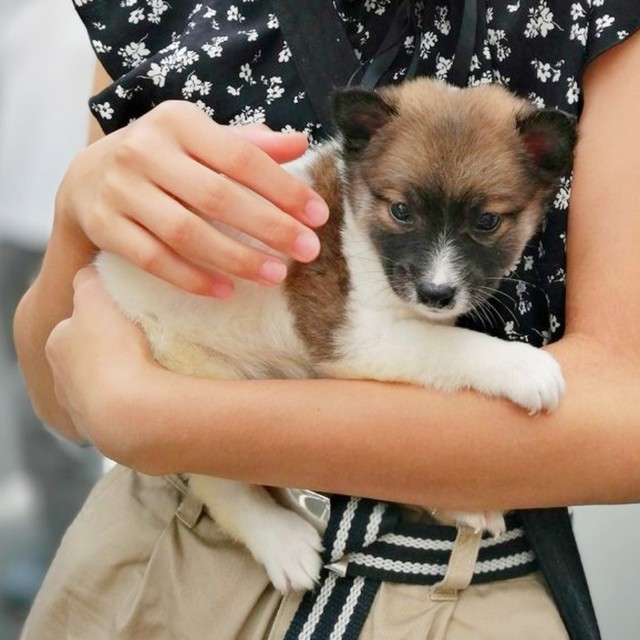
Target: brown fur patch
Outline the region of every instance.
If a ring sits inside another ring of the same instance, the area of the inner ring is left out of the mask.
[[[372,156],[381,159],[366,169],[367,181],[375,188],[384,190],[387,184],[415,185],[432,183],[448,198],[464,197],[468,193],[484,193],[492,199],[513,199],[514,194],[521,194],[524,205],[536,186],[522,161],[524,150],[516,128],[516,116],[530,112],[532,108],[527,102],[494,85],[458,90],[433,80],[422,79],[383,89],[380,93],[398,109],[398,115],[371,140]]]
[[[314,357],[322,361],[335,355],[335,332],[344,322],[346,315],[346,301],[349,289],[349,274],[342,248],[341,230],[343,219],[342,191],[335,164],[336,160],[331,150],[325,150],[316,159],[310,171],[313,181],[312,186],[324,199],[329,206],[330,214],[329,220],[318,232],[322,248],[319,257],[311,264],[292,263],[286,283],[289,305],[295,317],[296,328]]]

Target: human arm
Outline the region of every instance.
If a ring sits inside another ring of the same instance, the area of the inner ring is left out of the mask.
[[[105,137],[93,122],[90,145],[71,164],[57,194],[53,229],[40,274],[19,305],[15,320],[16,347],[34,406],[41,418],[69,437],[77,437],[73,424],[55,398],[50,371],[44,355],[44,345],[53,327],[72,312],[72,280],[77,270],[90,263],[99,248],[120,254],[157,276],[197,294],[224,296],[230,294],[228,273],[266,283],[262,269],[265,262],[275,266],[270,275],[285,277],[283,261],[230,240],[206,223],[206,219],[222,221],[265,242],[272,249],[301,260],[313,259],[319,249],[318,239],[310,228],[326,220],[326,206],[308,186],[290,176],[277,163],[297,158],[308,146],[303,134],[279,134],[260,127],[227,128],[214,124],[193,104],[168,102],[133,124]],[[94,88],[96,92],[111,81],[99,67]],[[237,179],[237,183],[222,177],[221,173]],[[252,191],[265,197],[258,201]]]
[[[585,79],[585,105],[575,169],[570,221],[566,336],[549,348],[564,368],[568,391],[557,412],[532,418],[504,401],[491,400],[470,392],[449,396],[410,386],[324,380],[302,381],[210,381],[185,378],[154,366],[136,329],[109,317],[97,282],[84,274],[78,292],[76,315],[55,332],[49,344],[50,359],[57,370],[60,396],[99,447],[116,459],[148,472],[195,471],[267,484],[296,485],[456,509],[486,509],[637,500],[640,496],[640,404],[633,400],[640,386],[640,337],[634,326],[640,311],[640,263],[635,246],[640,235],[638,168],[640,151],[634,144],[640,133],[634,106],[640,102],[640,87],[628,82],[640,63],[640,38],[636,35],[592,64]],[[87,386],[87,376],[98,356],[103,364]],[[116,324],[121,350],[110,348]]]

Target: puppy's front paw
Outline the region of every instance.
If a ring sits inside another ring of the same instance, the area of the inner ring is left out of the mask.
[[[271,581],[276,589],[283,594],[291,590],[311,590],[317,582],[322,566],[321,556],[322,546],[320,535],[316,529],[299,515],[285,509],[281,509],[274,511],[258,530],[252,532],[250,538],[244,541],[256,560],[263,564]]]
[[[440,522],[457,526],[466,526],[471,528],[475,531],[483,532],[488,531],[492,536],[497,537],[506,531],[506,525],[503,513],[499,511],[469,512],[442,510],[433,510],[432,515]]]
[[[565,384],[560,365],[548,352],[523,343],[508,343],[498,358],[493,362],[482,384],[482,390],[490,394],[505,397],[528,410],[531,415],[543,411],[551,411],[556,408],[565,389]]]

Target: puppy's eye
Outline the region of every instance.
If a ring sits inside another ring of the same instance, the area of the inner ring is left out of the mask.
[[[489,233],[498,229],[502,222],[502,216],[494,213],[486,212],[478,217],[476,221],[475,230],[484,233]]]
[[[409,208],[407,204],[403,202],[394,202],[389,205],[389,212],[392,217],[397,221],[401,223],[405,224],[411,221],[412,216]]]

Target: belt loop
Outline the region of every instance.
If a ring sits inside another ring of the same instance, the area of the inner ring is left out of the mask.
[[[467,588],[472,580],[480,546],[482,533],[466,526],[460,526],[457,535],[449,561],[446,573],[443,579],[432,587],[430,597],[431,601],[453,601],[457,600],[459,590]]]
[[[189,489],[183,496],[176,512],[176,516],[187,528],[192,529],[196,526],[202,515],[204,508],[204,503]]]

